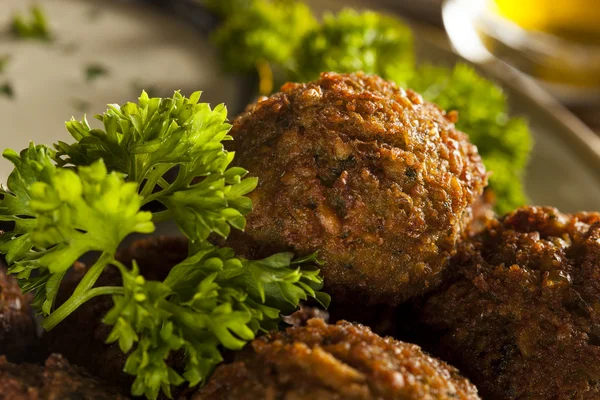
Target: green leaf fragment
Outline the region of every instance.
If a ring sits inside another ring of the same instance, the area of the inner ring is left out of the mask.
[[[219,49],[223,68],[229,71],[242,72],[255,70],[258,62],[262,61],[286,67],[291,65],[293,54],[302,37],[317,24],[315,19],[309,7],[301,2],[286,0],[254,0],[248,2],[247,7],[238,7],[229,14],[222,25],[215,32],[212,39]]]
[[[14,90],[12,84],[11,84],[7,82],[0,84],[0,95],[10,99],[14,99],[15,95]]]
[[[41,7],[35,5],[30,8],[30,17],[28,18],[20,14],[16,14],[13,18],[11,25],[11,30],[16,37],[26,39],[38,39],[47,41],[51,39],[51,33],[47,18]]]
[[[350,9],[345,9],[336,14],[326,13],[323,18],[323,22],[304,36],[295,55],[292,78],[301,81],[317,80],[321,72],[330,72],[347,73],[361,71],[371,74],[376,74],[386,79],[393,80],[402,86],[412,75],[415,65],[412,33],[410,28],[396,18],[370,11],[360,12]]]
[[[101,77],[107,76],[109,72],[107,68],[102,65],[98,64],[91,64],[85,67],[85,77],[86,81],[91,82],[96,80]]]
[[[88,167],[82,167],[77,170],[55,168],[52,159],[53,153],[48,147],[31,145],[19,155],[8,149],[4,154],[16,167],[9,177],[7,188],[0,189],[3,198],[0,202],[0,220],[15,222],[15,229],[0,236],[0,251],[5,254],[10,267],[9,272],[16,275],[25,291],[37,290],[34,306],[46,315],[50,314],[63,275],[81,256],[91,251],[98,251],[113,254],[122,240],[132,232],[149,233],[155,229],[149,212],[140,212],[141,199],[136,192],[138,186],[134,183],[126,183],[118,173],[108,173],[101,159]]]

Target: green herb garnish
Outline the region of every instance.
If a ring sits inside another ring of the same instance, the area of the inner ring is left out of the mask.
[[[108,69],[105,67],[99,64],[91,64],[85,67],[85,75],[86,81],[90,82],[95,80],[101,77],[108,75]]]
[[[262,92],[268,94],[273,88],[272,82],[265,82],[264,79],[272,79],[273,74],[270,69],[277,68],[284,71],[292,67],[294,51],[299,42],[305,34],[317,24],[308,6],[299,2],[288,0],[253,0],[250,6],[231,14],[213,35],[213,40],[221,51],[222,66],[228,72],[238,72],[259,71],[263,80]]]
[[[256,178],[243,178],[248,172],[238,167],[228,167],[235,155],[223,148],[222,140],[230,140],[226,108],[222,104],[212,109],[205,103],[199,103],[199,91],[186,98],[177,92],[172,98],[149,98],[144,91],[137,102],[110,106],[105,113],[96,117],[103,123],[103,129],[92,129],[86,120],[68,122],[66,127],[76,142],[59,142],[52,148],[32,144],[20,153],[7,149],[3,155],[16,166],[8,179],[7,188],[0,189],[0,221],[14,221],[15,228],[0,236],[0,252],[6,255],[10,273],[16,276],[24,291],[35,291],[34,308],[45,316],[43,327],[52,329],[85,302],[97,296],[111,295],[115,305],[103,318],[103,322],[113,326],[107,342],[117,342],[127,357],[125,371],[136,377],[131,394],[156,399],[161,390],[169,397],[172,385],[196,385],[205,381],[216,365],[222,361],[221,348],[238,350],[260,331],[276,328],[281,312],[289,312],[310,295],[326,305],[330,297],[318,291],[323,285],[314,256],[294,260],[291,253],[276,254],[263,260],[249,260],[236,256],[232,249],[215,246],[207,239],[212,233],[227,238],[231,229],[243,229],[252,204],[247,195],[257,184]],[[155,222],[173,219],[190,241],[189,257],[174,267],[163,282],[145,280],[135,263],[129,268],[114,259],[117,246],[131,233],[152,233],[155,229]],[[68,299],[57,309],[54,304],[61,280],[77,259],[90,252],[100,252],[99,256]],[[110,264],[120,270],[123,282],[121,287],[95,287],[96,280]],[[185,369],[176,372],[166,361],[175,352],[181,352],[185,360]],[[176,177],[170,181],[165,174],[176,167]],[[161,205],[158,211],[146,211],[150,203]]]
[[[35,5],[30,8],[31,17],[27,18],[19,13],[15,15],[11,24],[11,28],[14,35],[20,38],[32,39],[49,40],[51,39],[51,34],[49,25],[45,14],[39,6]]]
[[[307,81],[317,79],[322,71],[332,71],[343,73],[361,71],[372,74],[377,74],[386,79],[394,80],[400,84],[407,82],[414,71],[414,62],[413,39],[411,30],[397,19],[374,12],[369,11],[361,13],[351,9],[345,9],[336,15],[329,13],[325,14],[322,23],[306,35],[302,40],[295,55],[294,72],[294,78],[301,81]]]

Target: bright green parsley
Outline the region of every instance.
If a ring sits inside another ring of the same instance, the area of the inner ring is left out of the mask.
[[[306,35],[302,40],[295,55],[294,71],[293,78],[302,81],[316,80],[322,71],[332,71],[343,73],[361,71],[371,74],[376,74],[386,79],[393,80],[401,84],[406,82],[411,76],[414,70],[414,56],[412,32],[406,25],[394,18],[370,11],[360,12],[350,9],[345,9],[335,15],[329,13],[324,15],[322,23]]]
[[[35,5],[30,8],[30,12],[31,16],[27,17],[21,14],[16,14],[13,18],[11,25],[11,30],[16,37],[30,39],[51,40],[51,31],[45,14],[39,6]]]
[[[232,229],[243,229],[252,204],[247,195],[257,184],[256,178],[245,178],[247,170],[229,166],[234,155],[224,149],[222,141],[230,139],[226,108],[222,104],[213,109],[206,103],[200,103],[199,91],[187,98],[176,92],[172,98],[149,98],[144,91],[137,102],[111,106],[99,116],[103,129],[92,129],[86,120],[67,122],[67,128],[75,142],[59,142],[52,148],[33,144],[19,153],[7,149],[3,155],[15,165],[6,186],[0,189],[0,220],[15,222],[14,229],[0,236],[0,252],[6,255],[10,273],[16,276],[23,290],[36,292],[33,307],[45,316],[43,327],[52,329],[85,302],[97,296],[111,295],[115,306],[103,317],[103,322],[113,327],[107,342],[117,342],[127,357],[125,372],[135,376],[131,394],[155,400],[161,391],[169,397],[172,385],[196,385],[204,382],[221,359],[221,348],[236,350],[254,338],[257,332],[276,328],[282,312],[290,312],[309,296],[327,305],[330,297],[318,291],[323,283],[314,256],[294,260],[291,253],[276,254],[263,260],[249,260],[236,256],[232,249],[215,246],[207,240],[212,233],[226,238]],[[172,269],[164,282],[146,280],[135,263],[130,268],[115,260],[116,250],[124,238],[133,233],[149,234],[155,230],[155,222],[173,219],[190,242],[189,257]],[[61,281],[74,262],[91,251],[101,254],[66,301],[56,309],[55,301]],[[95,286],[97,279],[110,264],[121,271],[123,285],[116,287]],[[175,351],[185,355],[184,370],[175,370],[166,361]],[[169,180],[166,174],[176,166],[177,176]],[[150,203],[159,204],[158,211],[146,211]]]
[[[245,7],[228,15],[224,22],[216,31],[213,36],[213,40],[219,48],[223,67],[226,71],[241,72],[252,71],[256,69],[257,63],[266,62],[274,66],[288,67],[292,60],[293,52],[302,37],[317,24],[309,7],[300,2],[288,0],[253,0],[249,7]]]

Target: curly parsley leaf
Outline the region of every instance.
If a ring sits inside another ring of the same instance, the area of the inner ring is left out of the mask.
[[[413,37],[410,28],[395,18],[371,11],[359,12],[352,9],[344,9],[336,15],[328,13],[324,15],[323,22],[305,35],[297,49],[293,70],[295,78],[302,81],[317,80],[321,72],[333,71],[341,73],[361,71],[395,81],[401,85],[410,78],[414,70],[414,62]]]
[[[67,123],[68,130],[77,141],[74,145],[60,142],[55,146],[57,150],[55,158],[60,165],[86,165],[98,159],[104,159],[109,169],[124,173],[129,181],[137,182],[145,204],[159,202],[167,209],[154,217],[163,219],[172,218],[192,242],[206,240],[212,231],[226,238],[231,228],[245,229],[245,216],[252,208],[251,202],[245,195],[256,187],[256,179],[242,179],[248,172],[241,168],[228,168],[235,154],[225,150],[221,141],[232,139],[227,133],[231,127],[226,121],[228,112],[223,104],[212,109],[207,103],[199,103],[200,92],[193,93],[188,100],[177,91],[172,99],[150,98],[143,91],[138,103],[128,103],[122,106],[112,105],[106,113],[97,117],[104,124],[104,129],[91,129],[85,118],[80,122],[73,120]],[[175,179],[168,179],[167,174],[177,166]]]
[[[116,172],[108,173],[102,160],[98,160],[88,167],[80,167],[76,172],[70,169],[58,169],[48,182],[36,181],[30,186],[31,198],[29,204],[37,220],[36,226],[32,233],[31,240],[36,247],[46,249],[34,263],[48,268],[51,273],[63,272],[69,268],[83,255],[91,251],[97,251],[114,254],[122,240],[131,233],[150,233],[155,230],[149,212],[139,211],[141,204],[141,198],[137,193],[137,184],[129,182],[125,182],[122,175]],[[29,256],[25,262],[32,265],[33,261]]]
[[[11,151],[5,151],[5,156],[17,166],[9,178],[9,191],[3,190],[4,197],[0,206],[0,219],[16,221],[15,228],[1,236],[1,252],[7,254],[7,261],[10,265],[9,272],[16,275],[24,291],[37,290],[33,306],[47,316],[51,313],[60,282],[66,271],[82,256],[91,251],[98,251],[108,254],[114,253],[122,240],[131,233],[148,233],[154,230],[150,213],[138,211],[142,200],[136,193],[137,185],[124,182],[122,177],[115,172],[108,174],[101,160],[88,167],[80,167],[77,172],[69,169],[58,169],[53,165],[47,147],[32,145],[19,156]],[[64,304],[80,301],[74,296]],[[97,268],[101,271],[107,263]]]
[[[260,331],[276,328],[281,310],[295,308],[300,300],[318,294],[312,287],[320,287],[322,283],[317,270],[303,270],[293,263],[291,254],[277,255],[262,261],[252,261],[236,258],[232,250],[208,245],[173,268],[164,282],[145,281],[135,265],[130,271],[120,265],[124,278],[125,295],[114,297],[115,305],[105,317],[104,322],[114,326],[107,341],[118,342],[123,353],[129,353],[125,370],[136,377],[132,393],[154,399],[160,389],[170,396],[170,387],[186,381],[193,386],[205,381],[212,371],[222,360],[219,348],[223,347],[232,350],[239,350]],[[183,350],[185,357],[185,369],[180,373],[166,363],[170,352]]]
[[[30,252],[33,246],[31,239],[32,232],[37,223],[35,213],[30,204],[32,196],[31,191],[31,185],[36,182],[50,181],[56,170],[52,160],[53,151],[45,146],[36,146],[32,143],[19,154],[11,150],[5,150],[3,156],[15,166],[7,181],[7,186],[0,186],[0,193],[3,197],[0,201],[0,221],[11,221],[15,223],[14,228],[0,236],[0,252],[6,255],[6,261],[10,264],[22,259],[26,254]],[[19,278],[25,278],[29,276],[28,271],[12,266],[10,272],[17,273]]]
[[[47,41],[51,39],[51,31],[45,14],[39,6],[35,5],[30,8],[31,15],[29,19],[20,14],[16,14],[13,18],[11,25],[12,32],[17,37],[27,39],[38,39]]]
[[[300,40],[305,34],[316,25],[316,21],[309,7],[303,3],[291,0],[253,0],[248,7],[237,9],[226,16],[224,23],[216,30],[212,39],[219,49],[223,68],[228,71],[235,72],[242,72],[253,71],[260,62],[266,62],[273,66],[280,66],[284,68],[290,65],[294,51]]]

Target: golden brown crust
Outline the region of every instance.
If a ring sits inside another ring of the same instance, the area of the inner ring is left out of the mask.
[[[421,352],[418,346],[397,341],[390,338],[383,338],[373,333],[367,327],[342,321],[330,326],[320,319],[311,319],[306,326],[289,328],[284,332],[271,333],[252,342],[251,346],[238,355],[235,363],[219,366],[205,388],[199,390],[192,400],[274,399],[303,400],[354,400],[395,399],[412,400],[479,399],[475,387],[459,375],[456,369]]]
[[[453,267],[458,275],[456,279],[426,301],[422,315],[422,320],[433,339],[432,351],[457,365],[478,387],[485,399],[566,399],[579,400],[600,398],[600,213],[563,214],[552,208],[527,207],[509,214],[502,219],[491,223],[487,230],[468,243],[462,245]]]
[[[6,275],[4,268],[0,264],[0,355],[5,355],[10,361],[17,362],[29,360],[38,348],[38,341],[35,324],[33,316],[33,312],[30,307],[32,296],[22,294],[21,290],[16,280],[11,276]]]
[[[322,269],[328,290],[337,300],[365,303],[398,303],[435,286],[441,281],[443,269],[471,218],[470,206],[481,193],[488,179],[476,149],[464,133],[457,131],[448,117],[435,105],[424,102],[416,92],[403,90],[380,78],[359,73],[344,75],[325,72],[318,81],[305,84],[287,83],[278,93],[251,106],[233,124],[235,163],[259,178],[258,188],[250,194],[255,207],[247,219],[246,235],[235,232],[228,243],[251,257],[289,249],[299,254],[307,254],[317,250],[326,263]]]
[[[67,399],[90,400],[124,400],[128,399],[103,383],[96,380],[83,371],[70,365],[62,356],[54,354],[47,359],[44,367],[28,364],[15,365],[8,362],[5,357],[0,356],[0,400],[63,400]]]

